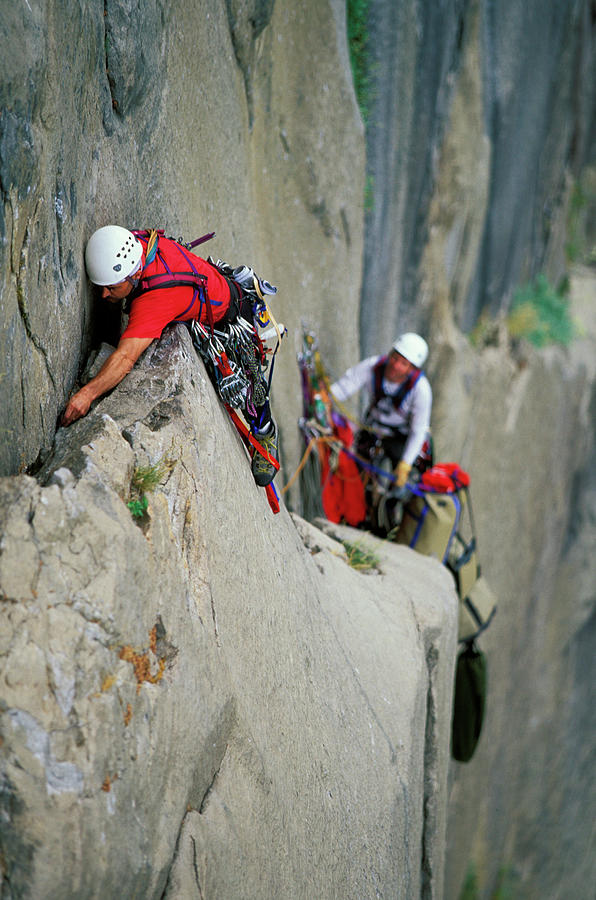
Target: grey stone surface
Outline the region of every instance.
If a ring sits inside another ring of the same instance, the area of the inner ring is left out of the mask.
[[[377,352],[404,326],[422,328],[432,343],[429,370],[435,394],[433,421],[438,453],[471,469],[484,566],[501,603],[497,619],[481,643],[489,652],[489,713],[477,760],[452,770],[446,897],[456,898],[469,863],[475,864],[485,896],[497,891],[502,868],[529,897],[558,892],[579,897],[595,880],[593,839],[583,823],[596,815],[590,769],[595,732],[590,695],[594,654],[593,339],[539,354],[508,345],[501,320],[494,325],[494,346],[474,352],[462,334],[483,307],[506,308],[514,285],[542,268],[554,282],[562,275],[573,179],[579,175],[587,197],[593,172],[581,167],[594,158],[594,26],[590,2],[373,2],[379,81],[367,148],[373,195],[363,264],[364,135],[350,82],[343,1],[122,2],[56,3],[3,3],[0,28],[0,473],[11,476],[42,464],[43,489],[27,478],[4,481],[3,534],[11,534],[4,556],[20,562],[1,571],[11,595],[29,599],[6,606],[12,625],[1,635],[17,691],[33,702],[38,691],[53,710],[46,719],[19,713],[6,720],[39,769],[39,787],[69,811],[67,855],[80,863],[83,846],[106,846],[78,808],[94,804],[89,788],[123,769],[133,717],[109,751],[84,767],[60,748],[80,738],[71,692],[79,677],[54,647],[60,633],[92,635],[93,659],[111,675],[117,647],[132,641],[159,670],[148,636],[161,614],[166,640],[180,647],[187,613],[163,614],[169,592],[189,598],[197,554],[206,554],[200,531],[183,523],[173,488],[152,495],[155,559],[122,511],[132,466],[166,452],[177,402],[154,346],[141,364],[159,368],[138,408],[138,372],[101,406],[102,413],[55,437],[56,421],[92,346],[117,340],[119,324],[97,304],[83,276],[83,247],[93,229],[110,221],[139,226],[159,224],[190,239],[212,229],[218,234],[206,250],[235,264],[247,262],[280,287],[273,311],[290,329],[277,361],[273,397],[285,465],[279,480],[292,474],[299,454],[300,388],[295,363],[303,320],[316,331],[333,376],[357,359],[361,350]],[[113,606],[140,547],[149,571],[158,570],[172,536],[163,503],[167,502],[181,569],[133,623],[97,613]],[[165,883],[176,839],[168,831],[142,838],[136,807],[128,816],[139,889]],[[6,854],[27,872],[62,858],[58,840],[39,855],[36,826],[6,832]],[[211,844],[199,831],[200,815],[193,806],[180,831],[180,856],[196,864],[198,847],[208,862],[230,849],[223,827]],[[147,735],[153,694],[165,686],[143,681],[138,700],[134,680],[104,691],[99,700],[123,716],[138,701]],[[234,689],[226,687],[206,718],[206,732],[228,733],[237,717]],[[72,518],[74,537],[47,550],[51,565],[39,569],[36,528],[61,535]],[[573,290],[583,292],[586,321],[593,307],[593,271],[573,273]],[[202,523],[219,509],[218,494],[206,492],[187,509]],[[223,756],[218,745],[205,768],[188,782],[201,797]],[[593,205],[579,214],[586,259],[594,238]],[[3,793],[11,817],[25,816],[20,784]],[[51,612],[34,603],[39,580],[48,597],[69,597]],[[171,893],[188,878],[194,873],[177,864],[169,870]],[[207,583],[199,583],[201,620],[212,617]],[[105,676],[82,669],[79,696]],[[109,548],[101,535],[108,521],[123,531]],[[209,467],[223,450],[213,443],[200,444]],[[185,491],[186,476],[179,465],[169,477]],[[211,642],[197,626],[187,641]],[[127,797],[134,775],[115,782]],[[145,787],[160,768],[151,756]],[[107,806],[117,797],[116,788],[100,792]],[[193,426],[185,435],[190,447],[200,446]],[[223,485],[246,476],[233,466]],[[207,682],[217,668],[206,649]],[[118,672],[131,674],[132,663],[121,659]],[[64,463],[51,476],[52,452]],[[134,407],[120,420],[125,395]],[[149,874],[149,857],[164,869]],[[11,873],[17,895],[22,874]]]
[[[593,832],[581,824],[593,818],[596,800],[590,769],[596,740],[593,704],[588,698],[593,680],[596,561],[594,554],[594,388],[596,373],[596,279],[591,271],[581,268],[572,274],[572,309],[584,332],[568,352],[559,348],[511,354],[506,342],[475,354],[462,342],[448,354],[444,346],[440,366],[444,377],[436,386],[436,439],[443,459],[457,459],[471,473],[473,502],[483,571],[500,600],[496,619],[479,641],[488,658],[489,684],[486,721],[477,753],[469,764],[452,763],[445,896],[457,900],[467,872],[474,867],[480,896],[489,896],[500,887],[532,900],[564,894],[589,900],[594,882]]]
[[[367,214],[361,311],[362,355],[384,351],[387,341],[385,330],[394,335],[409,328],[428,329],[433,307],[421,302],[420,284],[428,274],[425,250],[434,228],[428,216],[432,201],[455,208],[458,227],[451,235],[461,262],[474,276],[462,284],[458,267],[450,266],[451,296],[460,325],[470,330],[484,308],[496,313],[508,307],[514,288],[544,270],[556,284],[565,271],[564,249],[571,182],[595,156],[596,66],[592,9],[589,0],[570,2],[455,0],[439,4],[371,0],[370,17],[372,62],[371,105],[367,135],[367,166],[372,199]],[[468,182],[469,190],[462,196],[454,179],[451,192],[438,179],[440,158],[455,144],[464,152],[447,161]],[[458,92],[465,98],[459,119],[453,117],[452,103]],[[475,106],[480,115],[468,131],[463,128]]]
[[[213,229],[217,237],[202,249],[235,265],[247,263],[279,288],[273,314],[290,329],[278,365],[274,391],[289,464],[295,463],[300,392],[294,356],[301,343],[301,322],[342,335],[333,352],[334,364],[341,370],[358,352],[357,310],[361,267],[364,136],[354,97],[346,45],[345,20],[341,0],[302,4],[286,0],[148,3],[85,1],[79,4],[9,5],[0,25],[0,239],[0,355],[3,361],[0,371],[0,473],[13,475],[40,461],[51,447],[57,420],[91,346],[103,339],[115,344],[118,326],[89,290],[83,267],[84,243],[96,228],[111,222],[131,227],[163,226],[169,234],[191,240]]]
[[[196,358],[185,328],[171,329],[145,355],[127,380],[80,422],[59,432],[55,451],[36,480],[25,475],[0,480],[0,634],[3,896],[57,898],[188,897],[440,897],[442,890],[452,678],[456,636],[456,601],[451,577],[435,562],[344,527],[325,534],[283,509],[276,517],[251,479],[247,455]],[[162,462],[163,470],[143,520],[134,520],[126,505],[135,468]],[[379,559],[379,570],[365,575],[348,567],[341,539],[368,540]]]

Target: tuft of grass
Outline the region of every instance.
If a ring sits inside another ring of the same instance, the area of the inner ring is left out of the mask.
[[[175,461],[166,456],[153,465],[136,467],[131,481],[130,498],[127,505],[133,517],[140,519],[145,516],[148,505],[147,493],[154,491],[169,473],[175,464]]]
[[[534,281],[519,288],[515,293],[511,310],[507,319],[507,328],[512,337],[525,339],[538,348],[557,343],[567,347],[577,333],[570,314],[569,301],[563,292],[552,287],[545,276],[541,274]]]
[[[143,497],[131,499],[127,504],[128,507],[131,513],[134,518],[141,518],[145,515],[148,505],[147,497],[144,494]]]
[[[349,566],[361,572],[376,570],[380,571],[380,561],[378,556],[369,549],[364,547],[358,543],[353,543],[346,541],[341,541],[347,553],[347,561]]]
[[[174,463],[167,458],[163,458],[153,465],[137,467],[133,475],[131,486],[133,490],[140,494],[153,491],[167,475],[171,470]]]
[[[468,336],[470,342],[473,347],[480,349],[489,346],[499,346],[499,340],[500,326],[498,320],[491,317],[487,310],[484,310],[479,317],[474,327]]]

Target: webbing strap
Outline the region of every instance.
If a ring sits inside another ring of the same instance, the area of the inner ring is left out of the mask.
[[[213,336],[214,326],[214,319],[212,307],[212,303],[216,303],[216,305],[220,305],[220,303],[216,301],[211,301],[206,285],[206,277],[203,283],[203,294],[201,295],[201,301],[205,300],[207,316],[212,336]],[[177,245],[178,249],[197,276],[201,275],[200,274],[193,263],[192,259],[183,249],[178,243]],[[202,307],[202,301],[201,303],[201,309]]]
[[[166,272],[166,273],[151,275],[147,276],[140,281],[139,286],[143,292],[159,289],[182,286],[191,286],[197,289],[204,286],[206,281],[206,277],[192,272]]]
[[[266,459],[271,463],[276,470],[279,470],[279,462],[271,457],[254,436],[231,407],[224,403],[227,412],[246,446],[250,445]],[[279,497],[274,486],[271,482],[265,489],[268,501],[274,515],[280,511]]]
[[[158,249],[158,238],[165,236],[162,229],[145,232],[136,230],[132,232],[143,242],[147,242],[146,264],[152,261],[158,255],[166,269],[166,273],[148,276],[140,281],[139,288],[141,292],[145,292],[158,289],[182,286],[189,286],[195,289],[191,303],[178,319],[185,315],[192,308],[198,292],[200,303],[199,313],[197,317],[199,319],[205,304],[208,322],[212,333],[214,329],[214,319],[212,305],[221,306],[223,301],[211,300],[208,293],[207,284],[208,277],[198,271],[193,261],[192,254],[186,252],[178,240],[171,239],[182,256],[192,271],[172,272],[166,263]],[[213,237],[216,232],[211,232],[194,241],[188,246],[193,247]]]
[[[446,551],[443,558],[442,563],[446,563],[451,545],[458,528],[462,509],[461,503],[456,491],[452,496],[456,512],[456,516],[453,528],[448,541]]]
[[[416,517],[413,513],[410,513],[414,519],[416,519],[418,523],[413,536],[409,544],[410,548],[414,548],[417,542],[428,511],[428,506],[424,505],[422,509],[420,517]]]

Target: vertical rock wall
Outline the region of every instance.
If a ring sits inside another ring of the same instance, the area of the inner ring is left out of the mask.
[[[273,517],[264,494],[248,477],[248,457],[194,353],[187,331],[179,325],[150,348],[129,378],[84,419],[59,433],[55,452],[36,480],[26,475],[0,479],[0,888],[3,897],[86,900],[125,897],[184,899],[192,897],[233,898],[441,897],[444,865],[449,731],[457,607],[452,581],[443,566],[370,537],[377,564],[366,574],[349,567],[342,539],[362,541],[363,534],[340,528],[334,540],[283,510]],[[127,506],[136,469],[161,465],[144,517],[135,520]]]
[[[339,370],[358,354],[357,311],[361,263],[364,140],[347,57],[344,7],[340,1],[300,4],[289,2],[150,2],[140,6],[121,0],[86,0],[75,6],[59,2],[43,6],[20,3],[6,10],[0,27],[1,185],[0,236],[2,338],[1,343],[0,415],[5,438],[1,443],[0,472],[8,475],[30,465],[51,446],[55,424],[91,344],[107,334],[115,341],[119,323],[110,322],[84,279],[83,245],[95,228],[110,222],[136,227],[162,225],[168,233],[189,240],[213,229],[218,235],[204,250],[235,265],[248,263],[280,288],[273,312],[290,328],[274,396],[291,466],[296,453],[300,388],[295,363],[302,321],[337,338],[332,360]]]
[[[374,49],[373,98],[367,139],[368,171],[372,178],[372,208],[367,215],[361,321],[363,353],[380,352],[402,328],[419,328],[431,344],[428,368],[434,392],[433,428],[438,458],[457,460],[470,471],[483,568],[500,601],[496,620],[479,644],[489,655],[488,718],[476,758],[466,766],[453,765],[446,896],[456,900],[467,874],[476,873],[479,896],[490,897],[502,887],[534,899],[561,894],[589,898],[595,877],[592,839],[581,821],[594,819],[596,804],[588,770],[596,734],[588,696],[592,679],[595,562],[587,547],[593,540],[593,468],[595,328],[593,314],[596,291],[593,269],[570,269],[566,255],[572,181],[582,176],[583,203],[589,196],[589,173],[581,169],[594,158],[595,69],[593,12],[591,3],[490,3],[479,0],[451,4],[371,3],[371,29],[386,27]],[[554,284],[568,274],[580,336],[567,351],[551,347],[538,353],[508,339],[502,316],[487,327],[482,349],[475,351],[465,337],[483,310],[494,316],[507,310],[515,287],[543,271]],[[595,238],[587,217],[586,260]]]
[[[384,350],[388,335],[411,327],[428,328],[433,306],[420,302],[420,286],[429,273],[424,256],[427,243],[432,240],[431,203],[452,203],[455,220],[446,258],[440,265],[449,269],[457,324],[468,330],[484,308],[494,313],[507,307],[514,288],[544,269],[556,283],[564,271],[563,245],[570,175],[576,177],[594,154],[595,89],[594,28],[590,3],[585,0],[570,2],[483,2],[479,0],[433,4],[372,0],[369,28],[380,38],[372,43],[372,100],[367,133],[368,170],[371,186],[371,209],[367,214],[361,316],[363,355]],[[439,160],[445,149],[458,147],[454,163],[468,190],[445,197],[437,180]],[[457,123],[467,128],[454,132],[453,103],[465,104]],[[468,274],[464,282],[458,281],[462,265]]]
[[[370,54],[371,103],[367,129],[367,170],[369,179],[370,207],[367,213],[364,258],[364,275],[360,313],[363,356],[385,351],[388,338],[397,335],[398,324],[410,327],[417,323],[417,270],[424,241],[426,209],[431,196],[436,155],[444,129],[449,89],[457,62],[466,3],[461,0],[438,4],[373,0],[370,5]]]
[[[593,682],[595,561],[593,551],[595,500],[593,481],[596,326],[593,312],[596,295],[596,277],[581,269],[572,276],[574,311],[586,329],[569,354],[555,348],[514,358],[505,346],[486,348],[480,355],[470,353],[463,343],[449,365],[443,357],[441,370],[446,377],[437,393],[437,440],[447,457],[458,459],[472,475],[472,494],[483,571],[499,598],[497,617],[478,643],[488,656],[489,685],[486,721],[478,750],[470,764],[452,764],[446,897],[457,898],[466,877],[475,873],[479,896],[489,896],[500,887],[532,900],[562,893],[589,899],[594,878],[593,835],[583,825],[596,809],[596,798],[589,769],[596,739],[596,724],[589,695]]]

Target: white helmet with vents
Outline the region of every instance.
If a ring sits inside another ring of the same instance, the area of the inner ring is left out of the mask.
[[[395,342],[392,347],[392,350],[398,353],[406,359],[417,368],[420,368],[426,361],[428,354],[428,346],[426,341],[419,335],[415,333],[403,333]]]
[[[85,252],[85,262],[88,275],[92,283],[102,286],[117,284],[136,272],[142,256],[143,249],[142,245],[132,232],[120,226],[109,225],[101,228],[94,232],[87,244]]]

